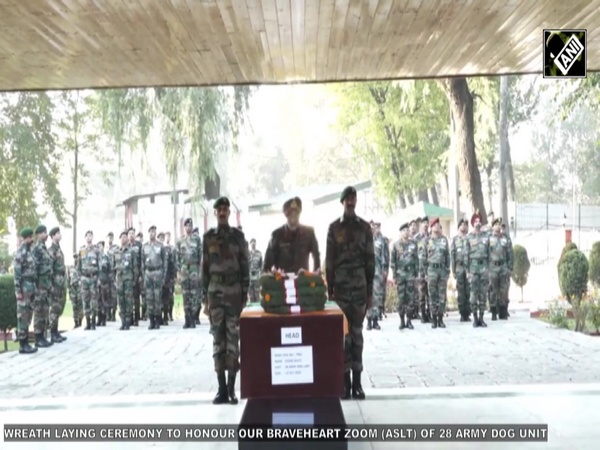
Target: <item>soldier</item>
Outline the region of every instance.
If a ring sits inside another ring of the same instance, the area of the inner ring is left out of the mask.
[[[414,219],[409,222],[409,226],[408,237],[409,239],[414,240],[416,235],[418,234],[419,226],[420,222],[420,218],[416,219]]]
[[[197,326],[201,324],[200,317],[201,310],[200,307],[196,310],[194,317],[194,322]],[[196,237],[200,238],[199,229],[200,228],[196,227],[192,230],[192,235],[196,236]],[[203,293],[201,291],[200,296],[200,300],[199,304],[201,304],[203,300],[202,297],[203,297]]]
[[[138,326],[140,318],[140,302],[142,281],[141,264],[141,251],[142,245],[139,241],[135,239],[135,228],[131,227],[128,231],[129,246],[130,246],[135,254],[134,261],[135,265],[135,277],[133,291],[133,298],[134,300],[132,316],[130,322],[133,326]],[[137,235],[140,236],[141,232]]]
[[[140,272],[139,287],[139,293],[140,305],[141,311],[140,320],[145,321],[147,320],[146,293],[145,289],[143,268],[142,270],[141,265],[142,262],[141,253],[144,242],[143,232],[138,232],[135,238],[136,244],[138,245],[139,255]],[[137,326],[136,324],[133,325]]]
[[[381,232],[381,224],[378,222],[371,221],[370,224],[373,235],[375,258],[375,275],[373,287],[373,307],[369,310],[367,318],[367,330],[373,329],[377,330],[381,329],[378,323],[380,316],[380,312],[383,308],[385,304],[385,284],[387,281],[387,270],[389,270],[389,249]]]
[[[507,240],[508,244],[508,254],[507,269],[505,272],[506,281],[505,282],[505,286],[506,290],[503,294],[503,304],[506,306],[499,310],[499,320],[507,320],[510,315],[508,311],[508,307],[510,302],[509,293],[512,271],[513,273],[514,257],[513,244],[509,233],[506,228],[506,224],[502,223],[501,228],[503,236]]]
[[[487,224],[481,226],[481,232],[489,239],[492,233],[492,224],[495,219],[494,211],[490,211],[487,215]],[[486,296],[487,296],[488,305],[492,306],[491,289],[491,284],[488,284],[487,292]],[[479,215],[479,211],[477,208],[475,213]]]
[[[82,300],[86,319],[86,325],[85,330],[96,330],[96,320],[98,312],[99,290],[100,285],[99,276],[101,260],[101,256],[96,246],[93,245],[93,232],[90,230],[85,233],[86,245],[79,251],[78,266],[78,271],[80,275],[80,283]]]
[[[185,236],[180,239],[177,243],[175,252],[176,258],[177,268],[179,275],[182,289],[185,318],[184,329],[192,328],[196,327],[195,317],[200,307],[201,291],[201,278],[202,244],[201,238],[192,234],[193,224],[192,218],[188,218],[184,222]]]
[[[470,322],[470,308],[469,287],[466,269],[464,265],[465,257],[465,250],[468,228],[468,222],[464,219],[460,219],[458,225],[458,234],[453,238],[451,246],[451,252],[452,274],[456,282],[457,300],[459,311],[461,317],[460,322]]]
[[[273,231],[266,251],[262,271],[267,272],[275,270],[282,270],[287,273],[298,273],[301,269],[308,270],[309,259],[312,254],[313,266],[313,271],[320,272],[320,256],[317,239],[313,228],[298,223],[302,209],[302,202],[300,198],[295,197],[286,201],[283,206],[283,211],[287,219],[287,223]]]
[[[394,281],[396,285],[398,297],[398,310],[400,317],[400,330],[405,328],[414,329],[411,319],[413,311],[415,308],[415,298],[414,294],[415,282],[417,275],[419,263],[418,258],[418,249],[416,243],[409,238],[409,224],[404,223],[400,228],[400,239],[394,243],[391,256],[391,265]]]
[[[498,218],[492,224],[492,233],[489,239],[489,245],[490,261],[489,265],[490,287],[491,294],[490,301],[490,309],[492,313],[492,321],[497,321],[498,315],[505,316],[504,312],[507,306],[505,303],[505,294],[508,290],[506,284],[508,281],[506,274],[509,270],[509,243],[501,230],[502,219]]]
[[[483,318],[486,305],[486,299],[489,283],[489,239],[486,234],[481,232],[481,216],[476,213],[471,217],[471,225],[475,228],[467,237],[465,248],[465,267],[467,271],[469,285],[471,305],[471,310],[474,316],[473,327],[488,327]]]
[[[343,399],[364,399],[365,395],[361,382],[363,345],[364,345],[362,330],[364,320],[367,312],[373,305],[373,287],[375,272],[375,258],[372,233],[368,223],[356,215],[356,189],[349,185],[342,192],[340,200],[344,207],[343,216],[331,223],[328,230],[325,267],[329,298],[335,301],[343,312],[348,322],[349,332],[345,337],[344,348],[345,358],[344,379],[345,387]]]
[[[384,268],[384,277],[382,302],[382,306],[379,310],[379,320],[382,321],[384,317],[387,318],[386,310],[387,290],[387,283],[390,266],[390,242],[389,238],[383,236],[385,243],[385,251],[387,255],[386,264]]]
[[[46,333],[49,322],[49,309],[51,301],[53,289],[52,282],[52,260],[46,246],[47,234],[47,229],[44,225],[40,225],[35,229],[36,238],[36,242],[33,248],[33,254],[36,260],[37,282],[34,305],[34,330],[36,338],[36,347],[43,348],[53,345],[52,342],[48,342],[46,338]]]
[[[256,247],[256,239],[252,238],[250,241],[249,263],[250,271],[249,301],[255,303],[260,301],[260,285],[259,280],[261,271],[263,264],[263,257],[261,252]]]
[[[170,249],[171,255],[171,263],[173,264],[171,277],[170,278],[168,294],[168,317],[170,321],[173,321],[174,295],[174,290],[175,284],[177,277],[177,271],[175,259],[175,252],[170,242],[171,238],[170,232],[165,232],[165,245],[167,249]]]
[[[100,260],[99,281],[99,285],[98,318],[96,325],[99,326],[106,326],[108,316],[112,301],[110,297],[110,284],[112,280],[112,264],[111,257],[105,250],[105,241],[98,241],[97,246]]]
[[[416,282],[418,298],[418,303],[421,314],[421,323],[429,323],[430,319],[429,301],[428,286],[426,278],[426,269],[424,265],[426,257],[426,243],[429,236],[429,218],[426,216],[421,219],[420,223],[421,231],[416,235],[414,239],[418,246],[419,262],[419,270]]]
[[[108,246],[107,244],[108,251],[108,255],[111,262],[111,277],[109,288],[110,307],[108,314],[108,321],[115,322],[116,320],[117,299],[115,279],[116,275],[114,265],[112,265],[114,261],[113,255],[115,251],[119,249],[119,246],[114,243],[114,236],[113,232],[109,232],[107,236]]]
[[[120,330],[129,330],[131,325],[131,319],[133,315],[133,311],[134,297],[133,299],[135,281],[137,277],[137,255],[135,247],[128,245],[128,232],[124,231],[119,235],[121,246],[112,253],[113,261],[113,265],[115,269],[116,288],[121,324]]]
[[[80,275],[78,269],[78,253],[73,253],[74,266],[70,269],[68,282],[69,288],[69,295],[72,305],[74,324],[74,328],[77,328],[81,326],[84,313],[80,287]]]
[[[424,262],[427,277],[427,281],[429,296],[429,310],[431,314],[432,328],[446,328],[443,319],[446,309],[446,294],[449,274],[450,272],[450,257],[448,241],[446,237],[442,235],[439,218],[434,218],[430,224],[432,234],[426,241],[426,248]]]
[[[156,240],[156,226],[152,226],[148,229],[149,235],[149,241],[145,243],[142,249],[142,265],[144,276],[144,283],[146,295],[146,301],[147,311],[150,323],[148,329],[151,330],[160,328],[162,304],[162,290],[168,267],[168,262],[163,245],[160,241]]]
[[[50,319],[51,341],[54,343],[60,343],[68,339],[59,333],[58,329],[59,319],[63,312],[66,300],[65,285],[65,279],[66,271],[64,255],[60,247],[61,233],[59,227],[55,227],[50,230],[50,235],[52,242],[49,251],[50,256],[52,260],[52,300],[50,310]]]
[[[33,253],[32,245],[33,231],[31,228],[24,228],[19,232],[22,239],[21,244],[14,257],[13,269],[14,275],[15,294],[17,301],[17,338],[19,342],[19,353],[24,354],[36,353],[39,350],[29,345],[29,330],[32,320],[32,312],[34,308],[36,288],[37,272],[37,263]]]
[[[161,293],[162,320],[160,322],[161,325],[168,325],[170,306],[169,302],[170,296],[171,285],[176,276],[176,270],[173,255],[173,250],[171,246],[165,245],[165,233],[158,233],[157,238],[163,246],[166,260],[166,270],[165,277]]]
[[[220,197],[213,205],[218,222],[217,228],[213,228],[204,234],[204,244],[202,248],[202,273],[203,287],[207,295],[207,305],[213,338],[213,358],[218,381],[218,392],[212,403],[216,404],[237,404],[238,400],[235,393],[235,385],[236,375],[239,370],[239,326],[241,312],[246,303],[249,286],[249,264],[246,241],[243,232],[229,226],[230,202],[226,197]],[[229,372],[226,380],[224,371]]]

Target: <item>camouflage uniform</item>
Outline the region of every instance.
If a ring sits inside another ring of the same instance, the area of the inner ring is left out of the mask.
[[[142,246],[142,265],[144,276],[144,284],[146,296],[146,309],[150,323],[149,329],[158,329],[161,321],[162,301],[162,293],[163,285],[168,268],[168,261],[163,244],[157,240],[154,241],[150,240]]]
[[[344,365],[345,375],[345,399],[349,397],[349,385],[352,385],[352,396],[359,399],[365,398],[361,383],[361,373],[363,369],[362,357],[364,343],[362,329],[367,310],[367,304],[368,298],[372,298],[375,272],[375,258],[372,232],[369,223],[357,216],[344,216],[330,223],[327,236],[326,263],[326,276],[329,293],[329,297],[335,301],[343,312],[348,322],[349,332],[345,337],[344,345],[345,361]],[[342,202],[346,197],[350,188],[346,188],[342,195]]]
[[[35,300],[37,273],[37,264],[32,249],[33,243],[22,243],[14,257],[13,269],[15,289],[15,295],[17,298],[17,338],[20,343],[20,353],[32,353],[38,350],[29,346],[28,339],[29,328],[31,325]],[[30,237],[33,231],[29,229],[25,229],[21,231],[21,237]]]
[[[503,300],[504,307],[499,311],[499,319],[505,320],[509,317],[508,308],[510,300],[509,299],[509,293],[511,281],[511,276],[513,271],[514,259],[513,243],[510,237],[510,233],[503,230],[503,234],[506,239],[508,243],[508,252],[507,269],[505,272],[506,281],[505,282],[505,287],[506,289],[502,296]]]
[[[489,239],[489,248],[490,260],[489,264],[490,300],[490,309],[492,313],[492,320],[497,320],[497,315],[500,310],[504,311],[506,307],[504,295],[508,290],[506,286],[507,281],[506,273],[508,273],[509,249],[509,244],[504,235],[492,233]]]
[[[297,229],[293,230],[286,224],[273,231],[264,258],[263,268],[264,272],[271,271],[273,267],[280,269],[287,273],[297,273],[301,269],[309,269],[309,259],[312,254],[313,261],[313,270],[317,271],[320,267],[320,256],[317,239],[313,228],[305,225],[298,225]]]
[[[446,310],[446,295],[448,280],[450,269],[450,258],[448,242],[447,238],[441,234],[437,236],[432,235],[427,239],[424,264],[427,275],[427,281],[429,297],[429,306],[432,322],[432,328],[440,327],[445,328],[443,321],[443,316]]]
[[[398,297],[398,310],[401,320],[400,329],[408,328],[413,329],[411,321],[415,307],[415,300],[414,289],[419,265],[417,244],[411,239],[400,239],[393,244],[391,259],[391,265],[394,281],[396,285]],[[405,324],[405,317],[407,320]]]
[[[134,260],[136,265],[135,272],[136,277],[134,281],[133,290],[133,298],[134,302],[133,307],[133,311],[131,319],[131,324],[138,327],[141,316],[140,307],[141,309],[142,286],[141,273],[141,253],[142,245],[139,241],[135,240],[132,243],[130,240],[129,246],[135,254]]]
[[[260,274],[263,264],[263,259],[262,254],[259,250],[255,249],[250,251],[249,259],[250,275],[249,298],[251,302],[255,303],[260,301],[260,286],[259,282]]]
[[[96,319],[98,314],[99,284],[98,278],[100,270],[100,263],[101,256],[95,245],[90,245],[80,249],[78,261],[78,271],[80,275],[80,289],[86,320],[86,330],[95,329]]]
[[[167,263],[167,267],[165,277],[165,279],[162,290],[162,305],[163,315],[162,324],[168,325],[168,320],[172,318],[174,284],[177,277],[177,271],[175,264],[174,252],[172,246],[168,245],[163,246]]]
[[[384,236],[385,245],[388,257],[387,258],[387,264],[384,269],[384,274],[385,278],[383,294],[383,302],[382,306],[379,311],[379,320],[382,320],[384,316],[387,318],[386,312],[387,290],[387,274],[389,273],[390,265],[390,240]]]
[[[380,316],[380,312],[384,306],[385,302],[384,293],[385,295],[385,285],[387,281],[386,274],[389,269],[390,261],[389,248],[382,234],[378,233],[373,239],[375,258],[375,271],[373,287],[373,305],[369,312],[367,320],[367,329],[380,329],[378,322]]]
[[[99,251],[100,261],[99,280],[100,284],[99,289],[98,314],[98,321],[97,325],[102,326],[106,326],[106,322],[112,305],[112,300],[110,296],[111,290],[110,285],[112,281],[112,275],[113,271],[112,264],[112,258],[107,252]]]
[[[487,326],[483,319],[486,306],[486,300],[489,284],[489,240],[486,234],[473,232],[467,236],[465,248],[465,266],[468,274],[471,305],[471,310],[474,316],[473,326]]]
[[[461,321],[468,321],[470,314],[470,305],[469,286],[467,278],[467,272],[464,264],[467,235],[458,234],[453,238],[451,246],[451,254],[452,272],[456,281],[457,299],[458,306],[461,317]]]
[[[37,278],[37,283],[34,305],[34,331],[36,335],[36,346],[43,347],[44,343],[48,344],[45,334],[49,324],[49,310],[52,299],[53,286],[52,285],[52,273],[53,261],[44,242],[38,240],[33,249],[33,254],[36,260]]]
[[[424,265],[426,258],[426,243],[429,236],[428,234],[418,233],[415,238],[418,247],[419,265],[419,269],[416,281],[416,292],[418,299],[418,304],[421,315],[421,319],[422,323],[428,323],[430,317],[428,284],[426,280],[426,269]]]
[[[115,269],[116,285],[116,289],[118,301],[119,313],[121,321],[121,330],[129,330],[131,325],[133,312],[134,297],[134,286],[137,275],[137,253],[132,247],[128,246],[120,248],[113,252],[113,264]]]
[[[69,273],[68,286],[69,284],[69,297],[72,303],[73,317],[75,324],[75,328],[80,327],[84,316],[82,299],[80,285],[80,276],[77,267],[78,263],[75,257],[75,267],[70,268]],[[78,255],[76,253],[76,258]]]
[[[239,358],[239,326],[242,309],[246,303],[249,286],[249,269],[248,246],[242,231],[228,225],[220,225],[204,234],[202,253],[202,276],[203,288],[206,293],[211,333],[213,337],[213,359],[219,385],[219,391],[214,401],[215,404],[228,402],[234,404],[238,402],[235,393],[235,379],[240,367]],[[230,206],[229,199],[222,197],[215,202],[214,209],[220,212]],[[225,382],[225,371],[228,371],[228,378]]]
[[[182,237],[177,243],[175,253],[176,257],[177,269],[180,274],[180,278],[183,297],[183,304],[185,315],[185,321],[184,328],[195,328],[194,316],[200,307],[201,291],[201,281],[202,241],[200,237],[193,235]]]
[[[109,258],[111,262],[111,272],[109,288],[109,294],[110,302],[109,315],[108,320],[113,322],[116,321],[116,310],[118,306],[118,301],[116,287],[116,274],[114,264],[114,252],[119,250],[119,246],[115,244],[109,244],[109,248],[108,252]]]
[[[68,339],[58,333],[58,325],[59,319],[64,310],[66,300],[65,283],[66,268],[65,264],[64,255],[59,244],[53,242],[49,249],[49,253],[52,260],[53,266],[52,272],[53,276],[52,281],[53,290],[52,295],[52,302],[50,310],[50,325],[52,341],[58,343]]]

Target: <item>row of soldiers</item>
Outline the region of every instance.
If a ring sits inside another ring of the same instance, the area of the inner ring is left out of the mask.
[[[446,311],[448,279],[451,273],[456,282],[457,300],[462,322],[468,322],[472,312],[474,316],[474,327],[488,327],[482,316],[488,302],[493,321],[508,319],[508,293],[513,263],[512,242],[501,219],[494,219],[493,211],[488,215],[491,226],[482,227],[480,214],[476,212],[471,219],[472,233],[468,232],[469,223],[463,219],[459,221],[457,234],[450,243],[442,233],[439,219],[418,218],[400,226],[400,238],[392,246],[391,257],[386,239],[382,236],[379,223],[370,222],[373,230],[375,257],[374,306],[368,314],[367,329],[380,329],[379,323],[386,295],[385,288],[390,267],[398,293],[398,310],[400,317],[400,329],[413,329],[412,320],[419,319],[424,323],[431,323],[432,328],[446,328],[443,319]]]

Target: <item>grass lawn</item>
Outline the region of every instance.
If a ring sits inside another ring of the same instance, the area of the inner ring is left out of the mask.
[[[19,344],[10,340],[8,340],[7,343],[8,347],[8,351],[13,351],[18,350],[19,346]],[[0,354],[5,352],[5,349],[4,342],[0,342]]]
[[[553,326],[557,328],[567,329],[574,332],[575,326],[575,319],[569,318],[565,318],[564,326],[559,326],[551,322],[545,317],[541,317],[537,319]],[[587,320],[585,328],[585,333],[587,334],[594,333],[598,333],[598,330]]]

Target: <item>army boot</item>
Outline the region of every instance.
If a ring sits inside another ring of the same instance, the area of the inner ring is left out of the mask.
[[[159,315],[154,315],[154,329],[158,330],[159,329],[160,329],[161,320],[161,316]]]
[[[361,382],[361,371],[353,371],[352,376],[352,399],[363,400],[365,399],[365,394],[362,387]]]
[[[475,311],[473,313],[473,327],[476,328],[480,326],[478,315],[478,313],[479,312]]]
[[[501,306],[499,309],[499,319],[502,320],[507,320],[508,316],[508,313],[507,306]]]
[[[405,315],[401,313],[400,316],[400,324],[399,329],[402,330],[405,328],[406,328],[405,319]],[[410,317],[410,315],[406,316],[409,317]]]
[[[421,310],[421,322],[424,323],[430,323],[431,318],[429,312],[430,311],[427,311],[426,307],[423,307]]]
[[[124,323],[125,327],[124,330],[130,330],[131,322],[130,318],[125,318],[125,322]]]
[[[55,327],[53,327],[50,334],[52,343],[62,343],[64,339],[62,337],[58,332],[57,328]]]
[[[498,309],[497,307],[493,307],[489,309],[492,315],[492,321],[496,321],[497,319],[497,315]]]
[[[168,316],[170,321],[171,321],[175,320],[173,318],[173,307],[171,304],[169,307],[169,316]]]
[[[149,323],[148,330],[151,330],[155,329],[155,318],[154,316],[150,316],[149,319]]]
[[[228,371],[227,387],[227,391],[229,399],[229,404],[234,405],[238,404],[238,399],[236,396],[235,389],[236,373],[232,371]]]
[[[414,329],[414,327],[412,323],[411,316],[409,315],[407,315],[406,326],[409,329]]]
[[[438,317],[434,315],[435,316],[432,316],[431,324],[431,328],[434,329],[436,329],[438,326]]]
[[[121,321],[121,327],[118,329],[122,331],[126,329],[126,321],[127,320],[123,319]]]
[[[102,312],[102,316],[101,320],[102,326],[106,326],[107,322],[107,314],[106,312]]]
[[[351,399],[352,395],[352,384],[351,375],[350,371],[346,371],[344,374],[344,393],[342,397],[342,400],[346,400]]]
[[[38,349],[29,345],[28,338],[24,338],[26,339],[21,339],[19,342],[19,353],[22,354],[29,354],[34,353],[38,351]]]
[[[86,325],[84,329],[87,330],[91,330],[91,319],[89,315],[86,315]]]
[[[191,315],[190,316],[189,323],[189,327],[192,328],[196,328],[196,326],[195,313]]]
[[[35,346],[38,348],[46,348],[52,346],[53,344],[52,342],[48,342],[46,338],[43,333],[36,333],[35,336]]]
[[[229,403],[229,399],[228,392],[225,375],[225,372],[217,372],[218,386],[218,390],[217,394],[213,400],[213,404],[217,405],[220,404],[224,404]]]
[[[190,317],[189,313],[186,312],[185,315],[185,321],[183,327],[183,329],[186,329],[190,328]]]
[[[143,321],[148,320],[147,315],[147,309],[145,304],[144,303],[141,307],[141,320]]]
[[[78,319],[74,318],[74,328],[76,328],[80,327],[81,324],[80,324]]]
[[[200,319],[201,307],[199,307],[195,314],[195,316],[194,325],[200,325],[201,323]],[[195,326],[194,327],[191,328],[195,328]]]
[[[372,326],[374,330],[381,330],[381,328],[379,324],[378,323],[378,319],[376,318],[374,318],[372,322]]]
[[[372,330],[372,320],[373,319],[369,318],[367,320],[367,325],[366,329],[368,330]]]
[[[96,327],[97,319],[95,315],[92,315],[91,325],[91,329],[94,330],[96,330]]]
[[[163,313],[162,322],[163,325],[167,326],[168,324],[169,319],[167,310],[165,309]]]
[[[487,327],[487,325],[484,321],[483,316],[484,318],[484,311],[480,310],[482,311],[479,311],[479,326],[483,327]]]
[[[446,326],[443,321],[443,314],[439,314],[437,319],[438,323],[438,327],[441,328],[446,328]]]

